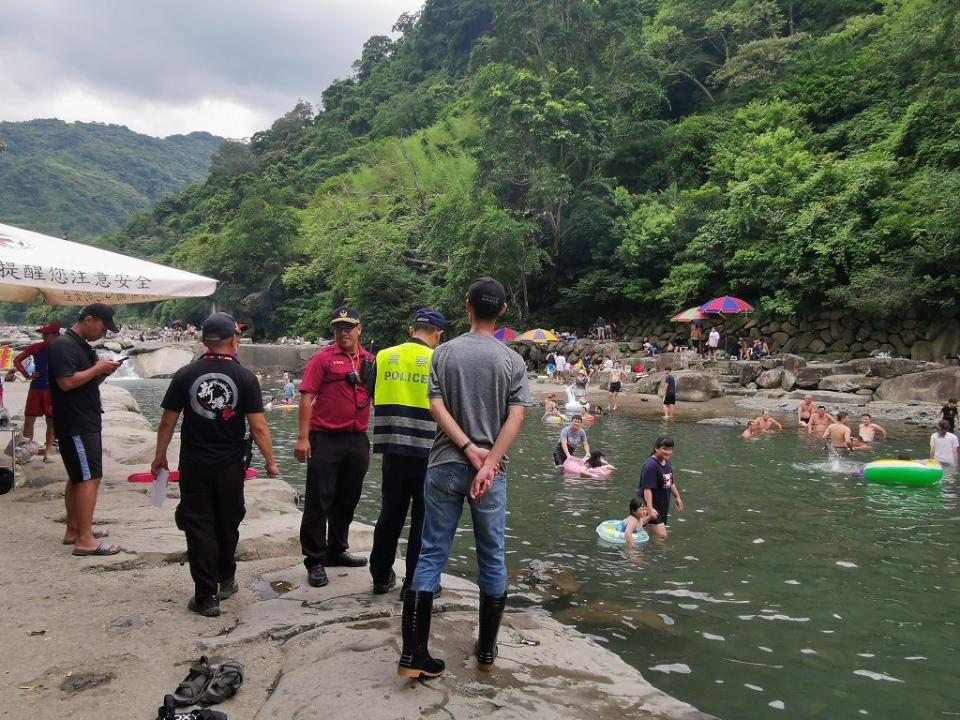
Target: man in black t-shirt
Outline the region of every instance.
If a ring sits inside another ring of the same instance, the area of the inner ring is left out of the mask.
[[[266,462],[266,471],[272,478],[280,474],[273,454],[271,435],[265,419],[260,385],[255,375],[236,360],[241,329],[227,313],[215,313],[206,319],[201,327],[203,343],[208,350],[200,358],[175,373],[162,402],[163,412],[158,431],[156,456],[150,468],[153,473],[168,467],[166,454],[179,417],[183,411],[179,464],[180,502],[176,511],[177,526],[185,533],[191,574],[196,591],[187,604],[189,609],[207,617],[220,616],[219,601],[237,593],[235,552],[239,537],[239,525],[245,514],[243,485],[247,463],[246,423],[250,425],[251,434]]]
[[[98,361],[96,353],[89,343],[104,337],[108,331],[118,332],[112,308],[100,303],[93,303],[81,309],[77,322],[48,347],[48,365],[54,424],[62,458],[68,477],[65,493],[66,529],[63,542],[74,547],[73,554],[78,556],[113,555],[120,551],[120,546],[97,542],[107,533],[93,530],[92,523],[102,471],[101,417],[102,413],[99,385],[120,366],[119,362],[108,360]]]

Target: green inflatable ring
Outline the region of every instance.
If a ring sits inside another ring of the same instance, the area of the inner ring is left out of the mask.
[[[883,484],[892,484],[918,486],[930,485],[940,481],[943,475],[943,469],[939,462],[932,460],[909,460],[883,459],[871,462],[865,465],[863,472],[864,479],[869,482]]]

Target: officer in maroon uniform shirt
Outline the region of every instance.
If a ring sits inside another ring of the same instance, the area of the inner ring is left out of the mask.
[[[370,445],[366,434],[370,410],[370,399],[366,380],[375,358],[360,346],[361,322],[355,309],[343,306],[334,311],[330,322],[334,335],[334,343],[322,349],[307,364],[300,387],[299,432],[294,454],[298,461],[307,463],[305,501],[300,538],[309,584],[315,588],[328,584],[325,566],[363,567],[368,560],[348,553],[348,530],[361,495],[362,483],[369,464]]]

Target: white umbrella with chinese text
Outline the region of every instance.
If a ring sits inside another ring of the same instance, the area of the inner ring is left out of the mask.
[[[50,305],[82,305],[92,302],[101,302],[113,305],[154,301],[185,297],[207,297],[216,290],[217,281],[206,277],[87,245],[53,237],[0,223],[0,300],[28,303],[40,296]]]

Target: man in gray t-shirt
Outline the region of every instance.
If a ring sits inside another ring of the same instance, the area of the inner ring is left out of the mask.
[[[480,278],[469,287],[466,305],[471,324],[470,332],[438,347],[433,354],[428,391],[432,414],[439,427],[430,455],[424,486],[425,511],[421,550],[411,590],[405,595],[402,624],[402,651],[397,673],[407,678],[434,677],[444,672],[444,661],[431,658],[427,649],[433,598],[449,555],[465,500],[469,503],[476,542],[480,592],[479,637],[475,648],[479,670],[492,670],[497,651],[496,640],[506,601],[507,576],[505,567],[506,453],[521,428],[525,407],[531,403],[524,361],[519,355],[493,338],[497,320],[506,310],[505,288],[492,278]]]

